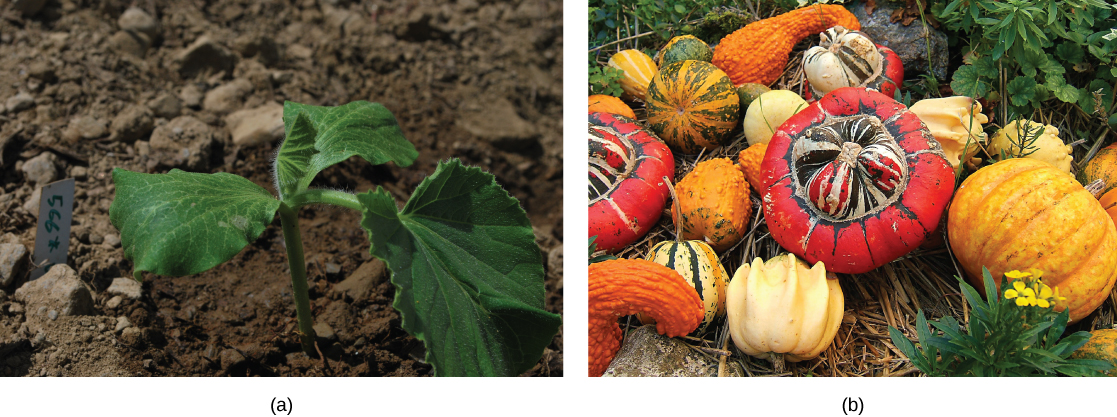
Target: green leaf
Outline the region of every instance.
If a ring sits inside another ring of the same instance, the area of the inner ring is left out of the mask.
[[[1023,106],[1029,103],[1035,96],[1036,82],[1033,78],[1022,76],[1018,76],[1010,81],[1006,87],[1009,96],[1013,105],[1019,106]]]
[[[544,310],[544,288],[542,259],[529,222],[519,203],[497,184],[493,176],[476,168],[462,166],[458,160],[440,163],[435,173],[420,184],[403,209],[399,212],[391,196],[382,188],[358,195],[358,199],[365,208],[361,224],[369,233],[372,254],[385,261],[392,271],[392,281],[397,290],[393,305],[401,314],[403,328],[426,344],[426,359],[441,376],[517,375],[529,369],[537,362],[557,331],[562,318]]]
[[[1037,74],[1037,68],[1044,66],[1047,61],[1045,57],[1042,53],[1028,49],[1026,49],[1022,59],[1017,63],[1021,66],[1021,70],[1027,77],[1035,77]]]
[[[377,103],[358,101],[335,107],[307,105],[288,101],[284,103],[283,117],[287,139],[281,147],[275,162],[278,191],[281,199],[301,190],[305,190],[321,170],[356,155],[375,165],[391,161],[402,167],[408,166],[419,156],[413,145],[405,139],[396,120],[389,110]]]
[[[973,65],[962,65],[954,74],[952,79],[951,86],[952,90],[957,94],[973,97],[984,97],[988,90],[988,84],[980,80],[978,73]]]
[[[1077,102],[1079,95],[1078,89],[1074,88],[1073,86],[1067,85],[1062,75],[1056,74],[1051,74],[1046,77],[1045,85],[1060,101],[1071,103]]]
[[[1061,61],[1072,63],[1080,63],[1084,60],[1085,56],[1084,52],[1080,46],[1071,42],[1061,42],[1056,47],[1055,54]]]
[[[110,208],[110,221],[120,231],[125,257],[134,261],[134,279],[142,280],[142,270],[164,275],[178,276],[195,274],[209,269],[232,258],[248,244],[257,239],[273,218],[280,204],[267,190],[242,177],[225,173],[208,174],[190,173],[175,169],[165,174],[151,174],[137,173],[117,168],[113,170],[113,179],[117,192]]]

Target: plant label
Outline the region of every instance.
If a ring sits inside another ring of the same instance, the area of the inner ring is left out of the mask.
[[[67,263],[74,200],[75,180],[72,178],[48,184],[42,188],[33,262],[40,267],[33,270],[30,276],[31,280],[39,278],[53,265]]]

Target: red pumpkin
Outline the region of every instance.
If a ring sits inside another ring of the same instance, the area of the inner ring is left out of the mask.
[[[903,105],[880,93],[862,88],[847,87],[835,90],[788,120],[776,130],[762,163],[762,184],[763,206],[767,224],[772,236],[782,247],[812,263],[823,261],[828,270],[844,273],[863,273],[896,259],[919,246],[937,226],[953,192],[954,174],[939,145],[920,120]]]
[[[665,144],[654,135],[637,125],[635,121],[624,116],[605,113],[589,113],[589,236],[597,236],[596,243],[598,248],[610,252],[616,252],[640,238],[657,222],[669,198],[668,184],[661,179],[665,176],[673,181],[675,168],[672,154]]]

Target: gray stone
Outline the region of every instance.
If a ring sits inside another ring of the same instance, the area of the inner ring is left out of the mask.
[[[39,12],[47,2],[46,0],[15,0],[11,2],[12,7],[26,16],[33,16]]]
[[[657,333],[654,325],[644,325],[627,334],[621,348],[603,376],[675,376],[708,377],[717,376],[718,368],[718,360],[712,356],[703,355],[679,339],[665,337]],[[740,376],[739,369],[732,367],[726,369],[733,376]]]
[[[191,116],[186,115],[177,117],[169,122],[158,127],[152,132],[150,146],[153,151],[161,151],[165,154],[171,154],[171,160],[165,161],[171,165],[185,168],[192,171],[208,171],[210,167],[210,157],[221,141],[224,133]]]
[[[274,143],[283,138],[284,132],[284,125],[282,120],[283,106],[277,103],[270,102],[262,106],[252,109],[241,110],[233,113],[226,117],[226,128],[230,131],[233,143],[238,146],[247,147],[257,146],[269,143]]]
[[[237,79],[229,83],[213,89],[206,93],[203,103],[203,109],[220,114],[228,113],[241,107],[244,97],[253,90],[253,86],[249,81],[242,79]]]
[[[28,306],[28,312],[36,312],[44,308],[56,310],[63,316],[90,315],[94,313],[92,294],[87,285],[80,279],[75,271],[69,265],[61,264],[54,266],[44,275],[38,279],[24,283],[14,294],[14,298]]]
[[[121,244],[121,240],[119,236],[115,234],[105,234],[104,237],[103,245],[110,248],[118,248]]]
[[[128,328],[133,326],[131,322],[126,316],[118,316],[114,332],[119,333]]]
[[[190,78],[196,75],[220,72],[232,73],[236,63],[236,55],[222,44],[208,36],[201,36],[176,56],[173,62],[181,76],[185,78]]]
[[[193,108],[199,108],[204,98],[204,92],[199,88],[197,84],[191,83],[183,87],[179,95],[184,105]]]
[[[145,33],[128,30],[120,30],[113,35],[106,41],[111,49],[121,53],[129,54],[138,57],[143,57],[147,50],[151,45],[151,40]]]
[[[16,279],[26,273],[30,262],[30,253],[24,245],[16,243],[4,243],[0,245],[0,288],[5,288],[12,284]]]
[[[354,272],[341,282],[335,285],[329,292],[330,297],[334,299],[344,298],[345,301],[364,300],[371,295],[374,288],[385,281],[388,277],[387,271],[384,262],[378,259],[374,259],[363,264]]]
[[[535,126],[525,120],[518,115],[514,106],[507,98],[499,97],[474,96],[473,100],[469,100],[462,103],[457,121],[458,126],[480,139],[490,141],[495,147],[515,152],[530,151],[536,149],[540,149],[539,134]]]
[[[33,192],[27,200],[22,206],[25,211],[31,215],[37,218],[41,201],[41,187],[35,187]]]
[[[139,299],[142,295],[142,287],[141,283],[130,278],[115,278],[110,286],[106,290],[107,293],[111,295],[125,297],[134,300]]]
[[[125,328],[121,332],[120,339],[123,344],[134,347],[141,347],[144,343],[144,333],[142,329],[133,326]]]
[[[35,103],[34,97],[24,92],[19,93],[6,99],[6,108],[8,112],[15,113],[34,107]]]
[[[891,22],[891,16],[898,6],[891,3],[878,1],[871,15],[866,14],[864,1],[846,7],[860,20],[861,30],[875,42],[893,49],[904,64],[905,78],[912,78],[916,74],[926,74],[928,69],[928,41],[930,44],[930,62],[934,75],[940,82],[949,80],[947,76],[948,55],[946,35],[929,25],[925,28],[921,21],[917,19],[906,26],[899,22]]]
[[[248,58],[255,57],[258,61],[266,66],[272,66],[279,62],[280,58],[280,49],[274,40],[270,37],[262,35],[244,35],[233,41],[233,46],[243,57]]]
[[[66,129],[63,133],[63,139],[70,143],[74,143],[81,139],[94,139],[99,138],[105,134],[106,130],[106,126],[105,122],[90,115],[84,115],[73,118]]]
[[[88,168],[80,166],[76,166],[71,169],[71,176],[75,178],[75,180],[82,181],[88,178]]]
[[[230,370],[238,367],[246,362],[246,358],[241,353],[234,349],[226,349],[221,351],[219,355],[220,359],[220,365],[222,369],[228,372]]]
[[[132,143],[138,140],[145,139],[152,131],[154,127],[154,123],[151,111],[145,105],[131,105],[125,109],[113,119],[110,130],[111,134],[110,139],[127,143]]]
[[[54,181],[58,178],[58,158],[51,152],[43,152],[37,156],[28,160],[22,165],[21,169],[24,174],[24,178],[29,182],[41,187]]]
[[[114,309],[120,306],[123,301],[123,297],[119,296],[115,296],[105,302],[104,306],[110,309]]]
[[[177,117],[181,113],[182,101],[177,97],[171,94],[166,94],[164,93],[153,99],[147,103],[148,107],[152,110],[155,116],[170,119]]]
[[[322,341],[329,342],[334,341],[338,338],[334,330],[329,324],[323,322],[319,322],[315,324],[314,323],[313,328],[318,339]]]
[[[119,17],[118,24],[120,29],[132,31],[145,34],[148,38],[153,39],[158,35],[158,22],[150,15],[140,8],[134,6],[129,8]]]

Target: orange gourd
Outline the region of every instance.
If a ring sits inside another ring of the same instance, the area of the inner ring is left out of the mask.
[[[1088,184],[1099,179],[1103,180],[1102,194],[1103,194],[1117,187],[1117,142],[1098,151],[1095,155],[1086,165],[1080,173],[1081,184]]]
[[[675,186],[682,219],[672,210],[673,221],[682,223],[682,237],[688,240],[703,240],[718,252],[723,252],[741,240],[746,231],[752,209],[749,194],[749,187],[741,172],[729,158],[715,158],[700,163]]]
[[[607,95],[592,95],[588,97],[588,113],[598,112],[614,114],[625,116],[635,120],[636,118],[634,111],[620,99],[616,97]]]
[[[762,177],[761,164],[764,158],[768,145],[769,144],[761,142],[750,146],[738,154],[738,166],[753,189],[762,195],[766,192],[761,188],[762,184]]]
[[[791,11],[781,15],[751,23],[723,38],[715,50],[712,62],[728,74],[736,86],[748,83],[771,84],[783,73],[791,51],[795,44],[807,37],[821,32],[831,27],[840,25],[851,30],[860,30],[860,24],[857,18],[842,5],[816,4]]]
[[[1077,322],[1089,314],[1108,298],[1117,276],[1117,226],[1089,191],[1064,172],[1045,162],[1023,158],[1002,161],[979,170],[964,181],[957,191],[949,210],[947,226],[949,240],[953,253],[975,287],[981,288],[982,266],[987,267],[992,276],[1000,276],[1008,271],[1033,268],[1045,271],[1045,282],[1067,298],[1065,308],[1069,308],[1071,322]]]

